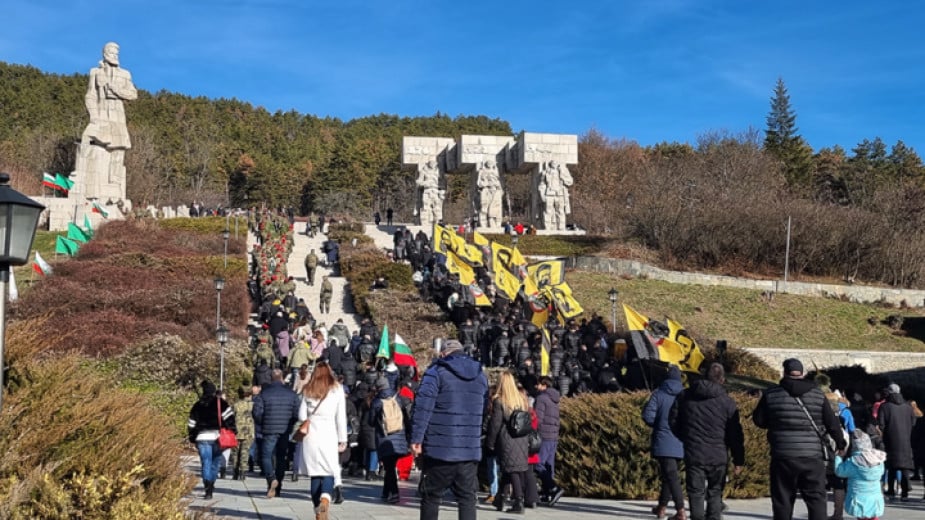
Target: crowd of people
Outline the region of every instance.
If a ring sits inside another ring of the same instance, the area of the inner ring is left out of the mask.
[[[216,444],[218,424],[238,431],[240,444],[230,455],[233,478],[243,479],[258,467],[266,480],[268,499],[280,496],[287,471],[292,482],[309,475],[316,519],[326,519],[332,503],[343,501],[343,475],[382,481],[381,499],[392,504],[401,501],[398,480],[409,479],[413,465],[421,469],[421,518],[435,519],[445,490],[453,490],[461,519],[474,519],[480,482],[488,489],[483,502],[515,514],[544,503],[553,507],[564,493],[555,481],[555,460],[559,431],[560,396],[621,390],[623,362],[601,317],[561,323],[552,312],[547,323],[533,323],[530,302],[493,293],[488,272],[478,272],[477,280],[493,298],[491,307],[476,307],[458,277],[448,272],[426,234],[396,229],[392,258],[411,263],[421,295],[438,303],[457,327],[457,339],[435,341],[434,362],[421,374],[413,364],[400,366],[380,348],[379,328],[367,318],[355,332],[339,321],[328,328],[318,323],[305,301],[295,297],[296,279],[285,271],[295,228],[285,213],[252,214],[251,229],[259,238],[252,254],[250,290],[260,326],[253,336],[254,368],[253,387],[240,389],[234,406],[209,381],[202,384],[202,397],[190,412],[190,440],[199,447],[205,496],[210,497],[226,463]],[[915,412],[892,384],[884,401],[868,408],[806,378],[800,361],[792,359],[784,363],[784,379],[764,393],[752,420],[768,432],[772,502],[775,519],[791,518],[797,491],[806,502],[812,520],[840,520],[845,513],[861,518],[878,518],[884,511],[880,480],[886,474],[888,498],[894,496],[898,479],[902,499],[908,498],[910,471],[916,467],[912,447]],[[736,403],[726,394],[724,367],[714,362],[685,390],[677,367],[672,367],[643,410],[643,420],[652,427],[652,456],[657,460],[663,487],[652,514],[664,519],[670,502],[676,508],[671,520],[720,519],[730,452],[735,474],[746,464],[743,433]],[[835,491],[835,512],[826,518],[826,486]],[[306,258],[306,284],[313,284],[315,262]],[[547,349],[549,371],[540,372],[541,350]],[[686,501],[679,472],[682,460],[686,474]],[[829,438],[835,446],[826,452]]]

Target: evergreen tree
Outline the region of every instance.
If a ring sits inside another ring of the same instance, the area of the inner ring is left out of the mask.
[[[765,150],[779,161],[784,175],[791,187],[798,188],[806,188],[811,181],[813,169],[812,150],[797,132],[796,121],[796,115],[790,103],[790,97],[782,78],[779,77],[770,103],[771,109],[767,117],[767,127],[765,133]]]

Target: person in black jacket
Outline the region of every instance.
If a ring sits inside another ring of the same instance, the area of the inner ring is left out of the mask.
[[[691,520],[720,520],[722,516],[722,500],[728,462],[727,450],[731,450],[736,476],[740,473],[745,462],[744,436],[736,403],[726,392],[724,367],[718,363],[711,363],[704,379],[695,381],[682,393],[678,405],[678,417],[674,428],[684,444],[687,490]]]
[[[894,383],[888,386],[889,392],[885,401],[879,408],[877,418],[887,455],[886,463],[887,483],[887,489],[886,496],[890,499],[895,499],[895,493],[896,473],[900,472],[901,499],[907,499],[910,489],[909,477],[914,466],[914,457],[912,447],[912,433],[915,423],[915,416],[912,407],[903,398],[898,385]]]
[[[287,466],[287,457],[289,450],[289,435],[298,415],[300,399],[288,386],[283,385],[283,373],[279,368],[271,371],[271,383],[265,387],[253,401],[253,417],[262,434],[261,464],[268,486],[267,497],[272,498],[280,493],[282,480]]]
[[[233,408],[223,399],[218,396],[215,385],[206,379],[201,384],[202,393],[200,399],[194,404],[189,413],[188,430],[189,441],[196,444],[200,457],[205,499],[211,499],[220,468],[224,461],[222,451],[219,447],[218,440],[220,426],[235,431],[236,427]]]
[[[832,455],[827,452],[823,435],[827,433],[836,443],[836,449],[843,454],[847,446],[838,418],[814,381],[804,379],[803,365],[798,359],[790,358],[783,362],[784,376],[779,384],[765,390],[753,414],[754,425],[768,430],[767,436],[771,452],[770,475],[770,490],[774,520],[791,520],[796,492],[800,490],[809,514],[809,520],[826,520],[826,461]]]

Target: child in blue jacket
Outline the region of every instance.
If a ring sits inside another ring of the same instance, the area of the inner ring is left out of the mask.
[[[845,513],[854,516],[859,520],[877,520],[884,511],[884,500],[881,485],[881,479],[884,472],[885,452],[873,449],[869,436],[860,430],[854,430],[851,457],[844,459],[837,455],[835,459],[835,472],[837,476],[848,479],[847,494],[845,502]]]

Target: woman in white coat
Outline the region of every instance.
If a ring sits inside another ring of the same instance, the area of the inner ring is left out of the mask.
[[[316,366],[311,378],[302,391],[302,400],[299,411],[299,420],[310,420],[309,432],[302,442],[298,464],[298,473],[311,475],[311,494],[317,520],[327,520],[331,500],[334,490],[334,478],[340,471],[339,454],[347,448],[347,434],[345,396],[342,385],[338,383],[326,362],[320,362]]]

